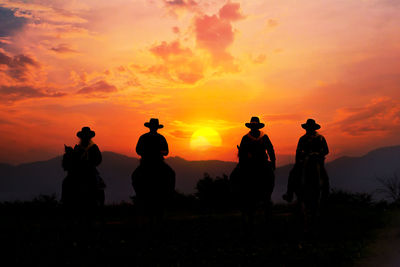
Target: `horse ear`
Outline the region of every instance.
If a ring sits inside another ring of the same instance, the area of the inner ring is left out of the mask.
[[[240,150],[240,146],[238,145],[237,144],[237,149]]]

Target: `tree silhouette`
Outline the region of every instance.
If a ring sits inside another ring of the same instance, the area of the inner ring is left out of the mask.
[[[228,176],[224,174],[220,177],[212,178],[208,173],[204,173],[203,178],[198,181],[196,187],[197,193],[196,191],[195,195],[199,200],[202,205],[206,208],[211,210],[215,210],[228,209],[233,207],[233,198],[230,184]]]
[[[377,192],[380,193],[384,194],[385,196],[396,204],[400,204],[400,179],[397,175],[396,172],[393,176],[384,178],[376,178],[377,180],[381,185],[381,187],[377,189]]]

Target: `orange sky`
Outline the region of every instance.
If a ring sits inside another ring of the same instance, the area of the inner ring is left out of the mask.
[[[166,127],[160,131],[169,141],[171,155],[192,159],[236,160],[236,146],[247,131],[244,125],[253,115],[260,116],[278,154],[278,165],[288,162],[284,155],[293,154],[299,137],[303,132],[299,125],[312,116],[322,125],[321,133],[325,135],[331,150],[330,160],[342,155],[360,155],[376,147],[400,144],[400,5],[398,1],[388,0],[254,0],[250,1],[190,0],[78,0],[74,1],[54,0],[11,1],[0,0],[0,162],[15,163],[46,159],[63,153],[63,144],[71,145],[77,142],[75,134],[83,126],[89,126],[96,131],[95,141],[103,151],[107,150],[135,156],[134,148],[139,136],[147,130],[142,124],[151,117],[158,117]],[[197,150],[190,146],[190,138],[195,131],[205,127],[212,128],[221,135],[221,145],[207,150]]]

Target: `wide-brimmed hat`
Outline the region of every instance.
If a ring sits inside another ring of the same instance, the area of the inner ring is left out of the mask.
[[[265,125],[264,123],[260,123],[260,121],[258,117],[252,117],[250,121],[250,123],[245,123],[245,126],[251,129],[260,129],[264,127]]]
[[[77,137],[81,138],[85,138],[85,137],[89,138],[93,138],[95,136],[95,132],[90,129],[90,127],[83,127],[81,131],[77,132]]]
[[[159,120],[156,118],[151,118],[149,122],[144,123],[144,126],[150,128],[156,128],[160,129],[164,127],[162,124],[159,124]]]
[[[302,124],[301,125],[302,128],[307,130],[309,129],[313,130],[317,130],[321,128],[321,126],[320,125],[316,123],[314,119],[308,119],[306,123]]]

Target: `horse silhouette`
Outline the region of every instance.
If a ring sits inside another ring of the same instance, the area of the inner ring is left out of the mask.
[[[294,190],[296,197],[305,233],[313,229],[316,222],[317,215],[321,205],[325,200],[326,186],[326,172],[319,155],[312,153],[305,158],[303,163],[295,165],[293,172],[298,177]]]
[[[328,196],[329,192],[329,178],[324,166],[325,156],[330,152],[325,138],[316,131],[322,127],[313,120],[315,119],[309,119],[300,126],[307,131],[299,140],[296,151],[296,162],[290,173],[288,181],[287,193],[283,195],[283,199],[289,202],[291,202],[293,198],[293,193],[296,195],[303,223],[304,229],[306,232],[312,229],[316,221],[317,214],[321,203],[324,203]]]
[[[77,212],[82,209],[93,208],[104,205],[105,198],[104,187],[105,189],[105,184],[102,178],[98,174],[94,175],[89,175],[83,171],[83,173],[79,161],[79,156],[73,148],[69,146],[65,146],[65,152],[62,161],[62,166],[65,171],[67,171],[67,175],[62,182],[62,189],[61,200],[64,205],[65,206]]]
[[[136,204],[141,208],[144,213],[152,218],[156,218],[161,219],[168,203],[175,191],[175,173],[168,165],[161,161],[159,162],[139,165],[132,174],[132,185],[136,194]]]
[[[163,127],[156,118],[152,118],[150,121],[145,123],[144,126],[149,128],[149,132],[142,135],[139,139],[136,148],[136,152],[141,156],[140,165],[136,168],[132,174],[132,185],[136,193],[135,202],[142,214],[147,215],[150,219],[152,223],[157,223],[163,219],[165,209],[169,201],[172,197],[175,191],[175,172],[164,160],[164,156],[167,156],[169,152],[168,148],[168,144],[164,136],[156,132]]]
[[[242,215],[243,223],[246,228],[251,228],[254,222],[254,215],[260,203],[264,205],[266,219],[269,219],[272,206],[271,197],[274,187],[274,181],[275,181],[272,163],[270,161],[266,161],[261,164],[258,162],[241,162],[239,157],[239,162],[231,173],[230,178],[232,189],[236,199],[237,199]],[[237,146],[238,150],[238,155],[240,155],[240,146]]]

